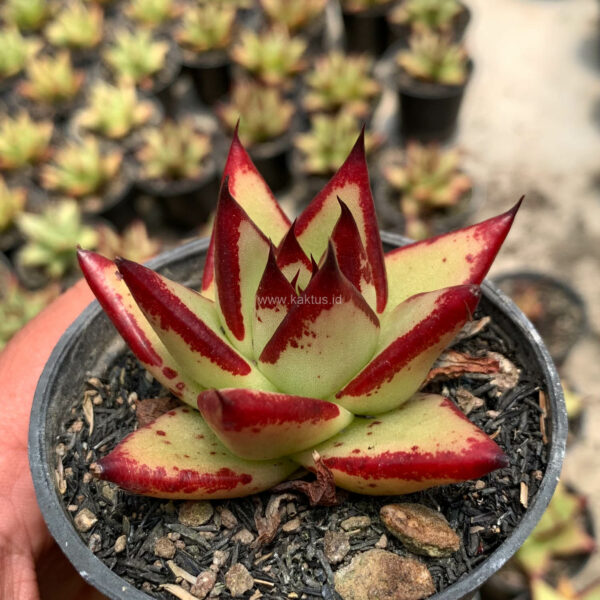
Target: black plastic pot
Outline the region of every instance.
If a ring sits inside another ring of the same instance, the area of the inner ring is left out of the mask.
[[[289,165],[289,153],[291,152],[292,144],[290,135],[286,134],[272,140],[251,146],[248,150],[253,162],[268,184],[273,192],[278,192],[290,186],[292,181],[292,174]]]
[[[387,18],[387,13],[390,9],[392,2],[366,10],[358,11],[343,11],[343,18],[345,34],[345,47],[348,52],[368,53],[376,57],[380,57],[384,53],[388,46],[390,38],[390,31]]]
[[[183,50],[183,62],[185,69],[190,75],[197,95],[201,102],[207,106],[212,106],[228,94],[231,84],[231,62],[226,51],[210,51],[199,54],[188,50]]]
[[[468,75],[466,81],[461,85],[444,85],[416,80],[402,71],[398,76],[398,91],[400,114],[400,132],[404,139],[414,139],[424,142],[448,140],[455,132],[459,113],[465,90],[470,78],[473,66],[471,61],[468,66]]]
[[[33,403],[29,433],[29,459],[38,502],[50,531],[63,551],[84,579],[113,600],[152,600],[148,596],[116,575],[89,550],[76,531],[57,492],[55,482],[54,446],[60,424],[74,396],[80,394],[89,375],[103,376],[116,355],[124,350],[124,344],[95,300],[76,320],[59,340],[39,380]],[[536,331],[510,300],[487,282],[483,287],[482,309],[493,316],[498,325],[515,340],[524,360],[540,379],[547,394],[549,409],[549,461],[538,492],[520,523],[493,554],[460,580],[442,592],[432,596],[432,600],[466,600],[515,553],[537,523],[548,504],[556,486],[564,457],[567,428],[567,418],[559,380],[551,359]],[[164,253],[148,264],[168,277],[192,286],[198,286],[209,239],[201,239]],[[383,232],[382,237],[386,250],[405,244],[406,238]]]

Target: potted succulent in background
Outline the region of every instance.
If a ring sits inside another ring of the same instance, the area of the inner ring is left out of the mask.
[[[185,11],[180,25],[175,34],[182,51],[182,60],[184,65],[191,74],[197,94],[204,104],[211,106],[228,93],[231,81],[230,67],[231,63],[227,50],[232,38],[236,14],[235,6],[212,3],[196,6]]]
[[[6,183],[3,177],[0,176],[0,251],[4,252],[12,248],[18,243],[19,239],[18,231],[15,225],[17,217],[24,211],[27,198],[27,189],[22,187],[9,187]]]
[[[174,19],[181,15],[184,8],[182,4],[176,0],[128,0],[124,8],[124,14],[139,25],[155,29],[159,29],[167,25]]]
[[[334,113],[342,110],[362,119],[367,119],[371,114],[376,98],[380,92],[381,86],[372,76],[373,61],[367,56],[358,56],[346,55],[339,51],[334,51],[315,60],[314,68],[305,75],[306,90],[303,101],[303,106],[308,113],[317,112]]]
[[[16,78],[23,70],[28,60],[36,54],[40,49],[42,45],[41,41],[36,38],[22,36],[19,30],[15,27],[10,27],[4,26],[0,31],[0,96],[8,91],[14,86]]]
[[[354,52],[365,52],[377,57],[381,56],[389,46],[390,32],[387,20],[387,14],[395,3],[395,0],[341,0],[345,34],[346,50]]]
[[[212,157],[212,146],[210,135],[202,131],[192,118],[182,118],[178,122],[166,121],[159,127],[144,129],[136,157],[137,161],[136,184],[142,191],[152,196],[164,199],[163,203],[167,218],[175,224],[188,230],[205,222],[210,212],[214,208],[213,199],[218,189],[216,166]]]
[[[400,69],[398,80],[401,127],[401,134],[408,139],[416,138],[421,141],[446,140],[455,132],[457,120],[465,89],[472,70],[472,64],[463,48],[450,42],[448,38],[428,31],[414,34],[411,39],[410,49],[401,51],[397,59]]]
[[[14,25],[24,32],[37,31],[42,28],[44,24],[49,17],[51,12],[51,5],[45,0],[7,0],[3,3],[2,12],[4,18],[7,23]]]
[[[244,144],[248,146],[252,159],[273,191],[281,190],[291,184],[291,173],[289,163],[289,155],[292,145],[290,130],[295,112],[294,104],[282,96],[281,92],[274,88],[270,88],[249,80],[239,80],[233,88],[229,102],[216,106],[216,112],[229,132],[237,131]]]
[[[443,150],[436,143],[425,146],[412,141],[407,147],[405,153],[392,152],[382,159],[382,173],[389,187],[379,194],[377,207],[385,227],[405,234],[412,239],[421,239],[449,231],[465,224],[466,220],[473,211],[471,200],[473,186],[471,178],[460,169],[461,155],[458,149]]]
[[[113,260],[117,257],[123,257],[136,262],[144,262],[158,254],[162,248],[162,244],[158,239],[154,239],[149,236],[146,226],[142,220],[134,220],[120,235],[111,226],[104,224],[100,224],[96,226],[96,231],[98,236],[97,251],[104,256]]]

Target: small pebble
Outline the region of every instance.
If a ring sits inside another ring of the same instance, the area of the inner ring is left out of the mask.
[[[207,501],[189,501],[182,504],[179,510],[178,521],[184,525],[191,527],[196,527],[204,524],[210,520],[214,511],[211,503]]]
[[[240,563],[236,563],[229,569],[225,575],[225,584],[230,593],[234,597],[239,597],[248,591],[252,589],[254,585],[254,581],[252,576],[244,565]]]
[[[127,538],[126,535],[120,535],[115,542],[114,547],[114,551],[117,555],[118,554],[122,552],[126,549],[126,542]]]
[[[297,517],[288,521],[282,526],[282,530],[287,533],[296,531],[301,526],[301,522],[299,518]]]
[[[232,538],[233,541],[238,541],[242,544],[247,545],[251,544],[256,537],[247,529],[243,528],[235,534]]]
[[[213,555],[213,561],[211,566],[211,570],[218,571],[227,561],[229,557],[229,553],[225,551],[220,550],[216,550]]]
[[[217,578],[217,574],[210,570],[207,570],[200,573],[197,578],[195,583],[192,586],[190,590],[191,594],[202,600],[208,595],[215,585]]]
[[[87,532],[96,524],[98,520],[95,514],[88,509],[84,508],[75,516],[74,521],[76,527],[78,531],[83,532]]]
[[[99,533],[93,533],[90,537],[88,541],[88,547],[91,552],[95,553],[101,550],[102,546],[102,539]]]
[[[232,529],[236,527],[238,523],[238,521],[234,514],[227,508],[223,508],[219,511],[221,519],[221,523],[224,527],[228,529]]]
[[[176,548],[173,542],[167,537],[162,537],[157,539],[154,545],[154,554],[161,558],[167,559],[171,559],[175,556]]]
[[[350,550],[350,546],[349,537],[347,533],[336,531],[326,531],[324,538],[324,554],[327,560],[332,564],[337,564],[343,560]]]
[[[382,534],[379,540],[375,543],[375,547],[378,548],[383,549],[387,547],[388,543],[388,539],[386,535]]]
[[[368,527],[371,525],[371,521],[370,517],[366,516],[356,516],[343,520],[340,525],[345,531],[349,531],[357,529],[363,529]]]

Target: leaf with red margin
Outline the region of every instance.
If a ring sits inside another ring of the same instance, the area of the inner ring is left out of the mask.
[[[252,340],[252,324],[254,316],[256,293],[267,263],[270,249],[269,242],[252,221],[247,214],[231,195],[226,180],[222,186],[214,224],[215,249],[214,253],[217,308],[221,317],[221,322],[230,341],[247,357],[253,357]]]
[[[255,387],[261,389],[274,389],[264,376],[247,360],[232,347],[222,332],[215,304],[198,293],[166,278],[146,267],[124,259],[117,259],[117,264],[124,281],[138,305],[162,342],[184,371],[205,387]]]
[[[198,407],[207,423],[225,446],[236,455],[249,460],[265,460],[278,458],[306,449],[327,439],[340,431],[354,419],[352,414],[333,403],[317,399],[255,390],[237,389],[223,389],[203,391],[198,398]]]
[[[331,239],[341,271],[360,292],[371,307],[376,311],[376,292],[373,280],[373,276],[364,247],[361,240],[359,231],[351,212],[344,202],[338,199],[341,209],[341,214],[333,230]]]
[[[336,483],[340,487],[357,493],[375,495],[393,495],[406,494],[436,486],[472,479],[477,479],[494,470],[508,466],[508,459],[499,446],[481,430],[471,423],[449,399],[436,395],[417,394],[400,408],[380,416],[368,419],[355,419],[345,430],[314,448],[321,456],[325,464],[333,473]],[[292,456],[308,469],[313,469],[311,450]]]
[[[166,413],[151,424],[139,429],[128,436],[111,452],[90,468],[93,474],[102,479],[108,480],[133,493],[163,498],[195,500],[241,497],[263,491],[286,479],[298,466],[288,459],[257,462],[240,459],[229,452],[219,441],[197,411],[186,408],[180,408]]]
[[[432,365],[475,311],[480,297],[479,286],[467,285],[448,288],[414,296],[402,303],[382,321],[382,330],[375,356],[366,367],[339,391],[333,400],[356,414],[373,415],[389,411],[401,405],[417,391],[427,376]]]
[[[376,291],[377,303],[377,313],[381,313],[385,309],[387,298],[387,287],[385,266],[383,253],[369,180],[365,154],[363,129],[358,140],[344,163],[333,177],[298,218],[296,223],[295,232],[299,242],[306,254],[321,257],[326,250],[330,235],[340,215],[339,197],[349,208],[357,225],[370,265]]]
[[[156,379],[176,396],[195,408],[197,395],[201,389],[199,384],[182,372],[178,363],[158,337],[138,306],[119,272],[114,262],[92,251],[78,249],[78,258],[81,269],[91,289],[107,315],[130,348],[143,365]]]
[[[294,222],[280,244],[277,250],[277,264],[287,279],[291,282],[294,277],[298,276],[297,283],[301,289],[305,289],[312,275],[312,263],[301,248],[294,231],[295,226]]]
[[[522,200],[522,198],[512,209],[498,216],[468,227],[396,249],[386,254],[385,261],[387,271],[389,299],[386,311],[391,311],[401,302],[416,294],[462,284],[481,284],[511,227]]]
[[[254,356],[258,358],[265,346],[287,314],[291,305],[297,296],[295,289],[288,281],[277,265],[273,246],[271,246],[267,263],[256,294],[255,307],[252,332],[252,337]]]
[[[269,187],[260,174],[239,139],[237,126],[236,126],[223,173],[222,184],[228,178],[230,192],[261,231],[277,246],[291,225],[289,220],[278,204]],[[202,293],[214,299],[214,267],[213,258],[214,232],[206,259],[202,285]]]
[[[259,369],[283,392],[315,398],[326,398],[335,392],[369,361],[375,350],[379,334],[379,322],[375,314],[357,290],[340,271],[331,244],[325,261],[306,289],[294,304],[264,349],[259,359]]]

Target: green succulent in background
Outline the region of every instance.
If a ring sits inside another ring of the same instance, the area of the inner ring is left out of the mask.
[[[45,35],[49,42],[55,46],[76,49],[87,49],[96,47],[102,39],[103,31],[103,11],[98,5],[87,6],[79,0],[73,0],[64,6],[59,14],[46,26]]]
[[[310,130],[306,133],[297,135],[294,144],[301,152],[303,156],[303,168],[305,172],[317,175],[328,175],[336,171],[342,164],[349,153],[360,131],[360,125],[357,119],[349,113],[342,112],[337,115],[316,115],[311,118]],[[375,135],[367,132],[365,136],[365,146],[368,153],[382,141]]]
[[[21,94],[33,101],[51,105],[59,104],[73,99],[80,89],[84,79],[84,73],[73,69],[68,52],[64,51],[55,56],[40,56],[29,61],[26,70],[26,80],[21,83],[19,87]]]
[[[41,172],[42,185],[47,189],[63,193],[72,198],[81,198],[91,196],[99,192],[118,174],[122,161],[123,156],[121,151],[115,150],[103,153],[96,138],[88,136],[81,142],[72,141],[57,150],[52,163],[44,166]]]
[[[120,235],[113,229],[107,225],[102,224],[96,227],[98,238],[97,251],[104,256],[110,259],[114,259],[120,257],[139,262],[144,262],[159,253],[163,244],[158,240],[150,238],[146,227],[143,221],[137,220],[129,225]]]
[[[174,0],[129,0],[125,8],[125,14],[138,23],[148,26],[155,26],[160,25],[180,14],[181,10],[181,6]]]
[[[169,47],[167,42],[154,40],[149,30],[143,29],[132,32],[122,30],[116,33],[114,42],[104,51],[104,58],[118,80],[128,81],[142,86],[145,81],[163,68]]]
[[[447,37],[426,30],[413,34],[410,41],[410,49],[399,52],[397,60],[399,65],[411,76],[419,80],[448,85],[461,85],[466,81],[468,72],[468,58],[464,49],[460,45],[451,43]]]
[[[88,101],[78,118],[78,124],[84,128],[93,131],[111,139],[119,139],[125,137],[133,130],[147,123],[153,113],[153,107],[150,102],[139,99],[135,87],[130,83],[124,83],[113,85],[104,81],[99,81],[91,88]]]
[[[572,581],[565,577],[560,577],[556,589],[541,578],[537,577],[531,580],[531,596],[532,600],[598,600],[600,597],[600,581],[597,580],[579,591],[576,590]]]
[[[282,85],[291,77],[304,70],[306,63],[302,58],[307,47],[306,41],[298,37],[291,37],[285,28],[277,27],[260,34],[250,30],[245,30],[240,37],[240,42],[231,50],[232,59],[268,85]]]
[[[229,103],[220,105],[216,109],[218,115],[229,130],[233,131],[239,121],[238,134],[243,143],[250,146],[274,139],[285,133],[288,129],[295,111],[294,105],[291,101],[285,100],[280,91],[249,80],[239,80],[231,91],[231,97]]]
[[[76,253],[78,245],[88,248],[95,248],[98,241],[98,236],[94,229],[82,223],[80,210],[75,200],[63,200],[58,203],[49,205],[42,214],[23,213],[18,219],[18,225],[26,239],[26,243],[19,252],[18,257],[19,262],[23,267],[41,269],[50,279],[58,279],[70,271],[76,264]]]
[[[285,26],[289,31],[294,32],[304,27],[322,14],[328,1],[326,0],[260,0],[261,5],[271,22]]]
[[[210,152],[212,147],[209,135],[198,131],[192,120],[185,119],[180,122],[165,121],[160,128],[150,129],[143,132],[143,143],[136,155],[141,165],[142,175],[149,179],[157,179],[176,180],[197,178],[202,174],[206,159]]]
[[[197,6],[185,11],[181,25],[176,32],[176,38],[180,46],[198,53],[225,48],[230,44],[236,13],[235,7],[221,3],[209,3]]]
[[[22,213],[25,207],[27,196],[26,188],[9,188],[2,177],[0,177],[0,233],[8,229],[15,221],[18,215]]]
[[[6,22],[15,25],[22,31],[35,31],[40,29],[50,15],[50,3],[46,0],[5,0],[3,8],[3,15]]]
[[[27,112],[23,111],[15,117],[0,116],[0,170],[15,170],[26,166],[35,164],[45,159],[48,153],[49,146],[53,131],[53,124],[49,121],[33,121]]]
[[[332,111],[342,109],[359,117],[364,117],[369,113],[372,100],[380,92],[380,85],[370,75],[374,62],[366,56],[348,56],[339,51],[333,51],[328,54],[317,59],[313,68],[306,76],[306,81],[308,88],[304,101],[304,106],[309,112]]]
[[[458,0],[405,0],[390,12],[390,21],[394,23],[409,25],[415,28],[423,28],[433,30],[445,30],[449,29],[454,18],[463,11],[463,7]]]
[[[28,60],[38,52],[42,46],[41,41],[35,38],[24,38],[16,27],[5,27],[0,30],[0,81],[17,74],[22,71]]]

